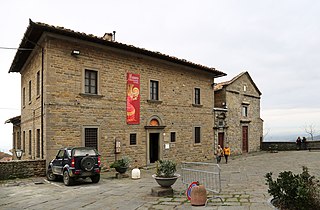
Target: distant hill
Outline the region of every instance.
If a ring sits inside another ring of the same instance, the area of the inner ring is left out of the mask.
[[[320,135],[316,135],[318,136],[314,136],[313,139],[314,140],[320,140]],[[307,136],[307,140],[311,140],[311,139],[310,135],[308,138]]]
[[[306,137],[307,139],[307,141],[311,141],[310,135],[306,134],[305,135],[281,135],[267,136],[266,140],[265,138],[264,141],[265,142],[295,142],[298,136],[302,139],[302,137]],[[314,141],[320,141],[320,135],[314,136]]]

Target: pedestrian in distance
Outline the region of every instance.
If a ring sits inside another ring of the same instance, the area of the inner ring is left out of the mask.
[[[303,137],[302,140],[302,147],[305,151],[307,148],[307,142],[306,137]]]
[[[300,136],[299,136],[296,141],[297,149],[297,150],[301,150],[301,144],[302,142]]]
[[[229,147],[228,146],[227,144],[224,148],[224,155],[226,163],[227,165],[228,161],[228,157],[230,156],[231,152]]]
[[[223,155],[223,150],[220,145],[217,146],[216,155],[217,163],[219,164],[221,162],[221,158],[222,158],[224,154]]]

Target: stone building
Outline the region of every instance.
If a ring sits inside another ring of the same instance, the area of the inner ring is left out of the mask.
[[[213,83],[215,78],[227,75],[221,71],[174,57],[121,43],[115,41],[112,33],[99,37],[41,23],[36,23],[31,21],[24,35],[19,48],[29,50],[18,50],[11,65],[9,72],[17,72],[21,74],[21,114],[20,135],[21,147],[25,148],[22,159],[52,159],[58,150],[63,147],[80,146],[89,146],[97,148],[102,156],[102,162],[108,165],[116,159],[128,155],[132,160],[132,165],[143,166],[154,162],[159,159],[168,158],[178,161],[187,160],[198,161],[209,160],[213,158],[213,133],[214,120],[212,114],[214,99]]]
[[[13,155],[12,156],[13,159],[17,159],[15,151],[18,150],[25,150],[23,149],[25,148],[21,147],[25,145],[21,145],[21,137],[20,130],[21,116],[15,116],[17,117],[13,117],[5,121],[5,123],[12,123],[13,127],[12,136],[12,141],[13,149],[10,150],[10,153],[11,151]]]
[[[231,80],[226,82],[219,83],[214,86],[214,92],[215,98],[214,103],[214,107],[215,127],[214,125],[215,134],[214,141],[215,147],[219,144],[223,146],[228,145],[231,149],[233,154],[240,154],[260,150],[260,145],[263,135],[263,121],[260,117],[260,105],[261,93],[249,74],[248,72],[242,72]]]

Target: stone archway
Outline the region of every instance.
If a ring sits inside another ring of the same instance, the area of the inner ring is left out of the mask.
[[[156,161],[162,159],[163,155],[163,138],[164,128],[166,127],[163,123],[162,119],[158,116],[154,115],[148,119],[145,127],[147,135],[146,134],[147,139],[146,140],[146,161],[147,165],[153,164]]]

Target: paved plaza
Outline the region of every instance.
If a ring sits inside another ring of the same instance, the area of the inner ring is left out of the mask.
[[[190,205],[184,193],[179,193],[186,191],[185,187],[179,179],[173,186],[174,192],[174,196],[170,197],[155,197],[151,195],[151,188],[158,186],[151,176],[155,169],[141,170],[141,179],[135,180],[129,178],[115,179],[115,172],[103,172],[101,181],[97,184],[93,184],[88,180],[81,181],[75,185],[70,187],[64,186],[62,182],[47,182],[44,177],[37,178],[21,179],[5,181],[0,182],[0,209],[112,209],[135,209],[139,210],[154,209],[190,209],[237,210],[272,209],[267,200],[271,197],[267,192],[267,187],[264,176],[268,172],[273,172],[275,178],[280,171],[290,170],[296,173],[302,173],[302,165],[309,168],[310,174],[320,178],[320,151],[289,151],[275,153],[270,153],[262,152],[234,157],[231,156],[230,161],[226,165],[223,160],[220,165],[221,169],[222,191],[220,195],[224,201],[223,203],[216,198],[205,207],[194,207]]]

